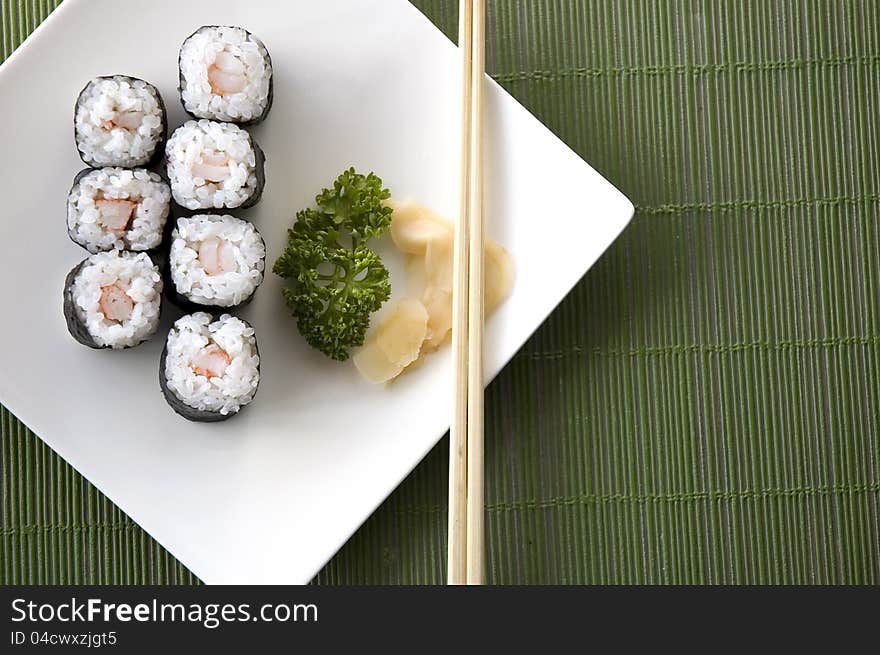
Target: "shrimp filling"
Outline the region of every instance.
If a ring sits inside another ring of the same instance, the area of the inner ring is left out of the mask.
[[[214,377],[222,377],[231,360],[230,356],[225,351],[215,344],[211,343],[197,353],[190,362],[190,366],[193,370],[195,374],[207,377],[209,380]]]
[[[126,231],[136,208],[138,203],[134,201],[122,199],[110,199],[102,198],[94,201],[99,213],[98,222],[103,228],[118,235]]]
[[[238,271],[235,255],[235,247],[227,241],[220,238],[214,237],[205,240],[199,245],[198,252],[198,257],[201,264],[207,274],[211,276],[218,275],[224,273]]]
[[[110,131],[117,127],[132,131],[138,130],[144,117],[144,113],[139,111],[127,111],[123,112],[114,112],[113,117],[100,123],[103,130]]]
[[[229,158],[221,152],[214,152],[206,151],[202,153],[201,162],[194,164],[192,168],[192,176],[198,178],[202,178],[207,181],[214,182],[220,182],[229,178],[231,174],[228,166]]]
[[[131,317],[134,307],[134,302],[128,295],[125,289],[116,281],[115,283],[101,287],[101,294],[98,302],[100,311],[107,320],[121,323],[127,320]]]
[[[242,92],[248,82],[245,74],[246,68],[239,58],[228,52],[222,51],[217,54],[213,63],[208,67],[207,76],[213,94],[222,96]]]

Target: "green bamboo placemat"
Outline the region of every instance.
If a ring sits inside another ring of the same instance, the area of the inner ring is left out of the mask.
[[[487,396],[488,581],[497,583],[880,583],[880,7],[873,1],[494,0],[488,4],[489,70],[525,106],[634,200],[638,211],[632,224],[492,385]],[[190,583],[195,578],[4,410],[2,417],[2,582]],[[442,442],[316,578],[319,583],[436,583],[444,580],[447,444]],[[58,3],[1,0],[4,57]],[[456,32],[456,2],[420,0],[415,3],[449,35]]]

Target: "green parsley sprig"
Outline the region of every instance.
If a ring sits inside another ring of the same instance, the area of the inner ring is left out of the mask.
[[[381,179],[371,172],[365,176],[350,168],[342,173],[335,181],[332,188],[324,189],[316,197],[317,209],[310,208],[298,212],[293,228],[289,229],[287,247],[274,264],[273,271],[290,283],[281,291],[297,322],[298,329],[309,344],[335,360],[343,361],[349,358],[351,349],[363,344],[371,315],[389,298],[391,290],[388,271],[377,254],[366,245],[369,240],[383,234],[390,226],[392,211],[381,202],[390,196],[388,189],[383,188]]]

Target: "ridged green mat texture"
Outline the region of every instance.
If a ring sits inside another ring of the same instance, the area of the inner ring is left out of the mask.
[[[880,47],[880,4],[869,0],[492,0],[489,4],[487,69],[528,109],[633,200],[638,210],[631,225],[493,383],[487,393],[486,445],[488,581],[492,583],[880,583]],[[197,583],[193,576],[4,409],[2,416],[1,583]],[[445,577],[447,449],[444,439],[316,577],[319,584],[442,583]],[[53,1],[0,0],[4,59],[57,4]],[[416,4],[449,36],[456,33],[457,3],[453,0],[417,0]]]

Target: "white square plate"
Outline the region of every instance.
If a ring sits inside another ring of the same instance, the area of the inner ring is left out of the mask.
[[[261,203],[238,214],[255,222],[267,240],[269,265],[279,255],[295,210],[310,204],[318,191],[349,165],[379,174],[396,198],[412,197],[451,217],[457,208],[458,57],[455,47],[406,0],[323,1],[155,0],[145,3],[114,0],[67,0],[0,69],[3,215],[0,225],[0,291],[4,308],[0,327],[0,401],[203,580],[209,583],[306,583],[438,440],[448,426],[452,377],[448,347],[388,388],[367,385],[352,366],[331,361],[305,345],[280,296],[281,281],[271,273],[242,315],[254,324],[262,356],[262,381],[255,403],[232,421],[210,425],[189,423],[170,411],[159,392],[157,372],[164,331],[148,344],[124,352],[94,351],[75,344],[65,329],[60,302],[64,275],[87,254],[67,239],[64,202],[74,174],[83,167],[73,144],[72,113],[78,90],[95,75],[123,73],[153,81],[165,98],[172,129],[185,120],[176,91],[177,54],[181,41],[203,23],[241,25],[263,39],[274,62],[275,102],[267,121],[251,131],[267,155],[267,186]],[[494,83],[486,82],[487,233],[510,251],[518,273],[513,293],[487,323],[486,379],[495,375],[627,224],[634,210],[630,202]],[[400,289],[399,263],[390,254],[393,288]]]

